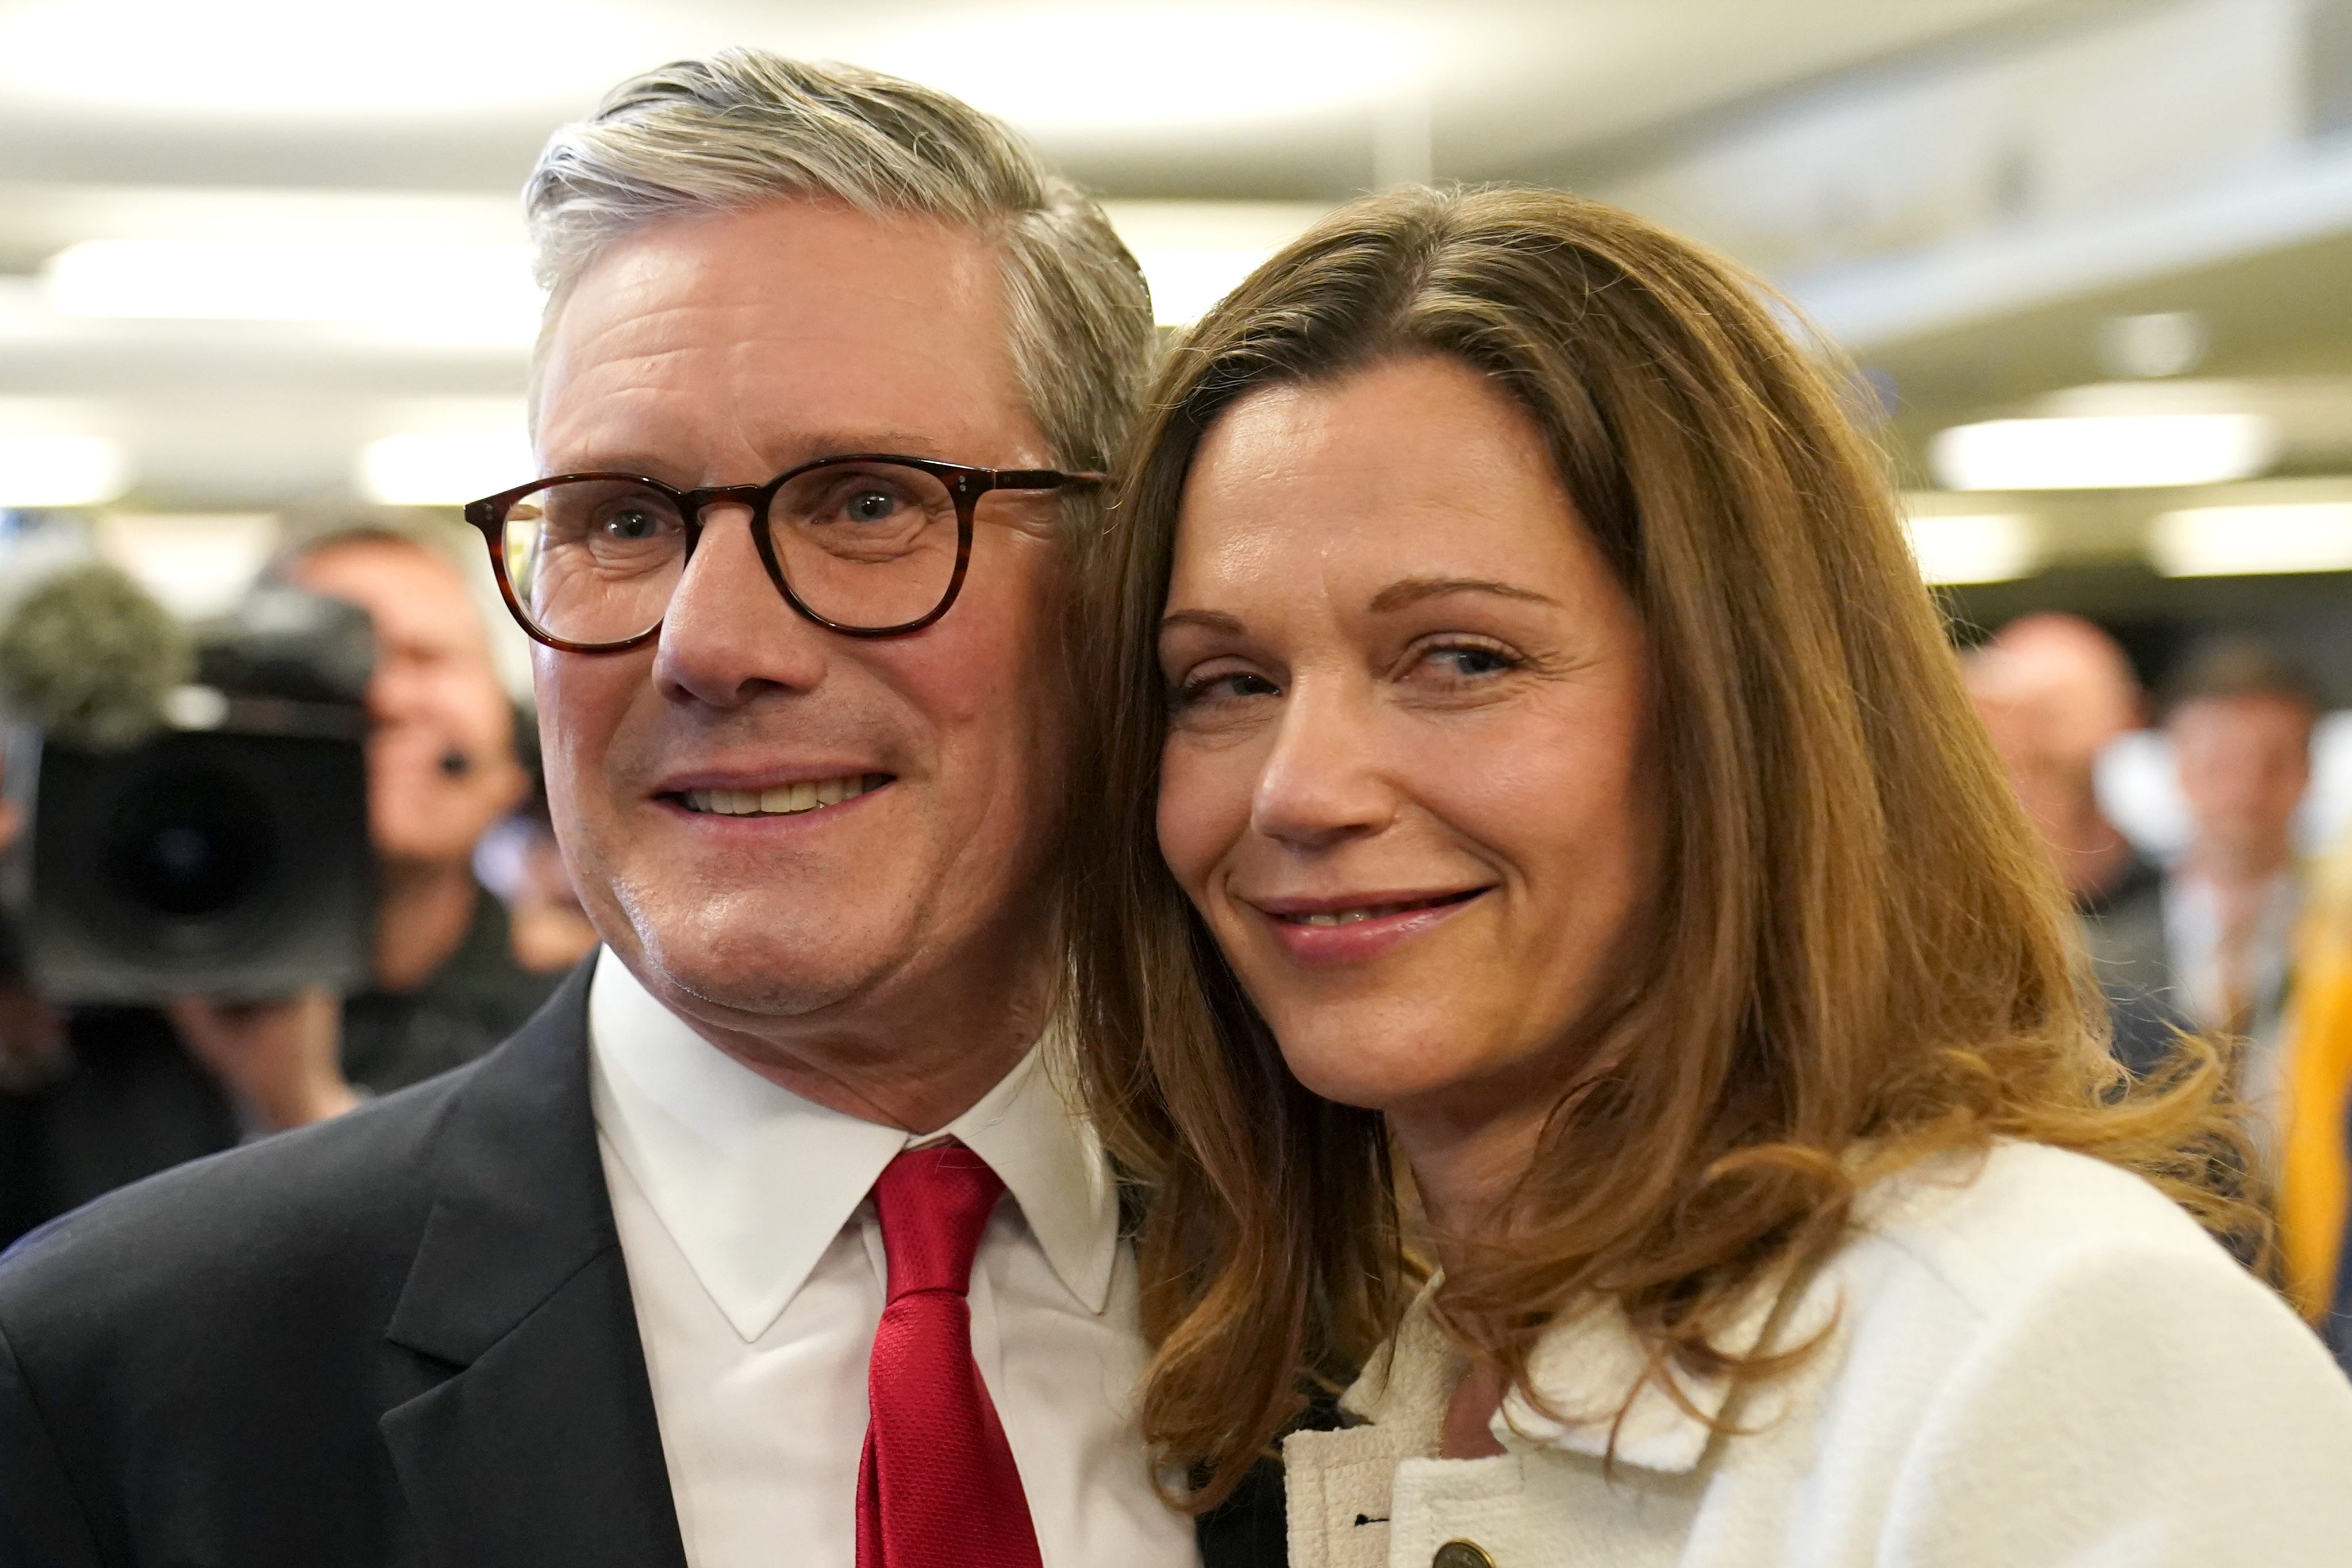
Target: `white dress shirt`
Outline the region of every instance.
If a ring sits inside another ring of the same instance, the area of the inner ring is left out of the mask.
[[[810,1103],[725,1056],[655,1000],[608,952],[598,959],[589,1003],[593,1103],[603,1161],[635,1306],[686,1558],[691,1568],[851,1568],[870,1348],[886,1299],[887,1264],[869,1189],[890,1159],[921,1139]],[[1193,1525],[1157,1500],[1133,1418],[1133,1393],[1148,1352],[1137,1328],[1135,1263],[1118,1236],[1115,1193],[1099,1143],[1055,1089],[1035,1050],[945,1131],[985,1158],[1009,1189],[982,1237],[969,1291],[973,1355],[1013,1452],[1046,1568],[1195,1568]]]
[[[2296,934],[2304,903],[2299,880],[2293,871],[2282,871],[2269,881],[2245,928],[2233,943],[2220,894],[2210,882],[2190,873],[2176,872],[2164,882],[2163,905],[2167,942],[2176,991],[2188,1016],[2200,1029],[2243,1027],[2247,1037],[2236,1068],[2239,1095],[2254,1112],[2250,1130],[2263,1156],[2276,1160],[2289,1113],[2292,1036],[2287,1018]],[[2233,1000],[2247,1008],[2243,1020],[2232,1022]]]

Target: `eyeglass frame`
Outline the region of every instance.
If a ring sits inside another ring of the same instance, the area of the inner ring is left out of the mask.
[[[669,499],[678,509],[686,536],[680,573],[691,560],[703,531],[702,509],[715,503],[742,503],[751,511],[753,543],[768,574],[791,608],[809,622],[834,633],[865,640],[911,635],[936,623],[954,605],[967,576],[977,503],[983,495],[998,490],[1055,492],[1101,486],[1108,476],[1093,471],[1069,473],[1053,469],[998,469],[889,453],[850,453],[823,457],[797,466],[762,484],[679,489],[646,476],[614,471],[586,471],[545,477],[465,504],[463,520],[483,534],[502,597],[517,623],[534,640],[563,653],[621,654],[657,637],[667,612],[646,631],[616,642],[583,643],[562,638],[536,626],[517,597],[505,558],[503,530],[511,507],[534,492],[572,481],[625,482],[642,486]],[[821,616],[802,600],[787,578],[764,519],[777,493],[793,479],[826,466],[862,463],[888,463],[923,472],[943,482],[957,510],[959,535],[953,574],[939,605],[918,619],[886,627],[856,627]]]

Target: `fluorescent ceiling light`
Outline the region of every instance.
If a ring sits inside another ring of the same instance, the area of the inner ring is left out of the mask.
[[[1307,203],[1173,201],[1118,201],[1105,204],[1108,216],[1141,267],[1151,292],[1157,322],[1164,326],[1188,326],[1268,258],[1325,216],[1329,207]]]
[[[0,8],[0,87],[13,102],[96,104],[126,112],[209,112],[246,119],[295,116],[421,115],[540,105],[589,108],[601,91],[648,64],[690,51],[650,8],[594,0],[406,0],[396,6],[290,0],[28,0]]]
[[[535,459],[526,437],[518,430],[512,433],[436,432],[400,434],[370,442],[361,452],[356,479],[362,493],[373,502],[393,505],[456,505],[523,483],[535,475]]]
[[[1132,5],[1070,4],[971,9],[856,43],[843,51],[865,63],[933,85],[1032,129],[1091,131],[1257,123],[1300,119],[1347,108],[1381,106],[1418,88],[1438,58],[1437,29],[1394,15],[1329,4],[1237,3],[1234,0],[1162,1]]]
[[[2147,538],[2147,552],[2153,566],[2166,576],[2206,576],[2352,570],[2352,503],[2326,502],[2204,507],[2166,512],[2157,519]]]
[[[542,296],[530,276],[529,248],[520,245],[132,239],[98,239],[72,244],[50,258],[42,269],[42,289],[47,306],[60,315],[83,317],[336,322],[377,336],[416,342],[528,345],[537,330]]]
[[[119,442],[99,437],[49,434],[0,434],[0,507],[17,509],[83,507],[112,500],[128,489],[131,474],[128,454]]]
[[[2221,483],[2258,474],[2276,458],[2280,440],[2272,423],[2259,415],[2220,413],[1999,420],[1948,428],[1934,438],[1930,462],[1942,483],[1955,489],[2034,489],[2126,488]]]
[[[110,513],[99,519],[96,532],[99,553],[129,574],[177,617],[194,620],[227,613],[257,579],[279,541],[280,526],[275,514],[165,514]]]
[[[1157,325],[1184,327],[1195,321],[1274,253],[1269,249],[1143,249],[1134,253],[1150,288]]]
[[[2032,519],[2016,514],[1914,514],[1906,520],[1906,531],[1924,581],[1936,585],[2005,581],[2027,575],[2038,565],[2041,546]]]

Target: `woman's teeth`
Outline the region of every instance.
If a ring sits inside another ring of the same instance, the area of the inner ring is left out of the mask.
[[[688,790],[682,796],[689,811],[729,816],[792,815],[840,804],[888,783],[891,776],[884,773],[868,773],[816,781],[808,781],[761,790],[737,789]]]
[[[1330,927],[1360,922],[1453,901],[1462,895],[1446,895],[1434,898],[1402,903],[1365,907],[1337,911],[1280,916],[1286,922],[1314,927]]]

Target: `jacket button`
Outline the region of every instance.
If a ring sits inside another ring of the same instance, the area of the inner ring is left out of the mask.
[[[1494,1559],[1481,1547],[1471,1541],[1458,1539],[1448,1542],[1437,1548],[1432,1561],[1432,1568],[1496,1568]]]

